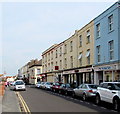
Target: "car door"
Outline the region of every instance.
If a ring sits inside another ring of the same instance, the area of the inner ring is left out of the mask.
[[[115,88],[114,84],[110,83],[108,83],[107,93],[106,98],[107,96],[106,101],[112,103],[112,99],[114,95],[116,92],[115,93]]]
[[[80,91],[82,87],[82,83],[79,87],[78,85],[78,88],[75,89],[75,94],[78,96],[80,96]]]
[[[107,89],[108,83],[103,83],[102,87],[99,89],[101,96],[101,100],[106,101],[107,101],[108,93]]]
[[[83,94],[86,90],[87,88],[86,84],[84,84],[80,87],[82,88],[79,88],[79,96],[83,96]]]

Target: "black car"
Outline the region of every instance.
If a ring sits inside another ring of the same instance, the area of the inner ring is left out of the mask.
[[[67,95],[72,95],[74,87],[70,84],[68,83],[64,84],[63,84],[60,86],[59,93]]]

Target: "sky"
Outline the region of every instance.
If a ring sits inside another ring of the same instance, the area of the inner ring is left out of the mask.
[[[17,74],[19,69],[29,62],[30,60],[35,59],[41,59],[42,52],[43,52],[48,48],[54,44],[59,43],[65,40],[71,36],[75,31],[80,29],[87,24],[101,13],[104,11],[117,1],[113,0],[98,0],[97,2],[94,0],[83,0],[85,1],[79,0],[73,0],[75,1],[69,0],[48,0],[40,0],[42,1],[34,0],[23,0],[17,0],[17,2],[14,0],[3,0],[0,4],[0,58],[0,74],[6,71],[6,75],[13,76]]]

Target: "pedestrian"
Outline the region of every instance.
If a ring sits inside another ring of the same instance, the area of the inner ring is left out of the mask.
[[[7,87],[7,80],[5,83],[5,87]]]
[[[9,82],[7,82],[7,88],[9,86]]]

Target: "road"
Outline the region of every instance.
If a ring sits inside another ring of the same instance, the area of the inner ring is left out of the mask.
[[[22,96],[25,101],[31,112],[115,112],[112,110],[104,108],[106,107],[101,107],[96,105],[92,102],[83,102],[83,101],[79,99],[75,99],[69,96],[60,95],[60,94],[49,91],[47,91],[35,88],[36,87],[27,87],[27,90],[25,91],[20,91],[21,96]]]

